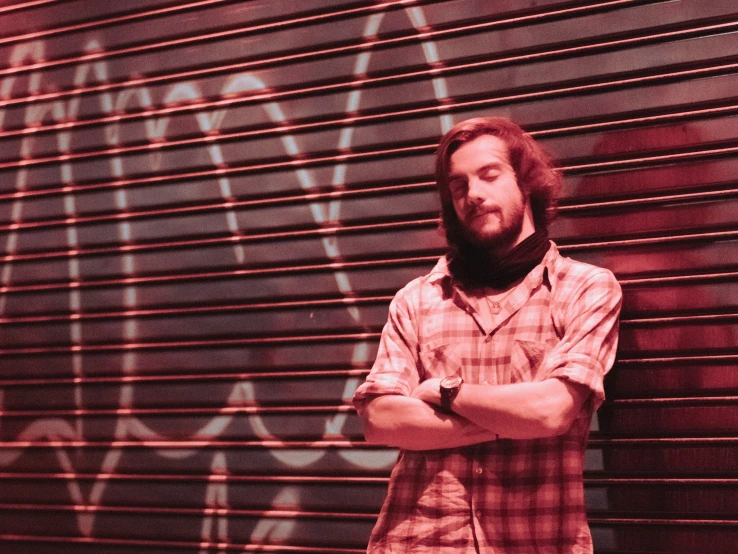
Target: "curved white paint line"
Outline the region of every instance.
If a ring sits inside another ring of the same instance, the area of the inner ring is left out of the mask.
[[[412,24],[416,29],[420,30],[428,26],[423,9],[420,7],[412,7],[405,10]],[[435,42],[429,41],[425,41],[421,43],[426,61],[431,65],[435,64],[441,61]],[[449,99],[445,77],[437,77],[432,80],[435,98],[442,101]],[[448,114],[440,115],[441,131],[444,134],[453,127],[453,118]]]
[[[359,453],[349,450],[340,450],[339,455],[356,466],[377,469],[391,466],[395,463],[397,454],[393,452],[383,452]],[[404,10],[414,28],[420,30],[428,25],[422,7],[412,7]],[[369,18],[363,32],[363,38],[374,36],[378,33],[382,21],[385,17],[385,13],[377,13]],[[331,435],[340,434],[349,414],[339,414],[326,423],[326,434]],[[435,42],[426,41],[421,44],[426,61],[431,65],[440,61]],[[434,95],[437,100],[448,100],[448,94],[445,78],[439,77],[432,80]],[[363,52],[358,56],[354,69],[354,76],[366,74],[372,52]],[[368,343],[356,344],[352,363],[363,363],[370,361],[367,355]],[[347,114],[358,111],[360,106],[361,90],[355,90],[350,93],[346,109]],[[343,401],[350,401],[356,389],[360,384],[360,380],[356,377],[347,379],[343,395]],[[350,149],[354,127],[342,128],[339,149]],[[334,171],[334,185],[345,184],[346,164],[340,164]],[[450,115],[444,113],[440,118],[441,132],[445,133],[454,125]],[[356,321],[360,320],[358,308],[352,307],[355,312],[350,312]],[[340,205],[336,205],[335,214],[332,210],[330,216],[337,220],[339,216],[338,211]],[[339,283],[339,289],[342,284],[351,291],[347,275],[344,283]]]
[[[196,100],[202,98],[202,92],[196,84],[189,82],[175,84],[168,92],[163,101],[164,105],[179,102]],[[223,120],[224,110],[219,110],[210,114],[199,112],[195,114],[195,119],[200,130],[206,135],[218,130]],[[233,209],[229,208],[225,210],[226,227],[232,236],[239,236],[241,232],[238,223],[236,213]],[[206,148],[214,167],[222,167],[225,162],[220,144],[214,143]],[[226,205],[233,197],[230,181],[227,177],[218,177],[218,183],[220,195]],[[158,122],[155,129],[156,135],[148,135],[149,129],[146,130],[149,140],[158,140],[163,138],[171,118],[167,117],[158,118]],[[245,260],[243,245],[235,241],[232,247],[237,264],[243,264]],[[160,157],[162,152],[157,151]]]
[[[53,441],[66,441],[79,439],[76,429],[66,421],[56,418],[35,420],[19,433],[16,440],[20,442],[32,442],[44,440]],[[24,448],[15,448],[11,449],[0,449],[0,466],[5,466],[9,465],[18,459],[24,452]]]
[[[266,511],[253,530],[250,537],[252,541],[259,543],[264,543],[268,541],[273,541],[278,544],[283,543],[290,538],[296,524],[296,520],[285,520],[281,518],[270,518],[270,511]],[[294,486],[285,486],[274,499],[272,505],[289,504],[297,504],[299,501],[299,492]],[[274,510],[278,512],[282,511],[278,508]]]
[[[227,461],[224,452],[215,452],[211,464],[211,478],[208,483],[205,493],[205,505],[209,508],[228,508],[228,485],[217,477],[225,475],[227,471]],[[228,519],[225,515],[208,513],[203,519],[201,526],[200,539],[205,543],[217,542],[224,544],[229,542],[228,531]],[[209,554],[209,548],[200,550],[200,554]]]
[[[19,44],[12,49],[9,58],[9,65],[12,67],[20,65],[27,61],[31,63],[42,61],[45,57],[45,41],[34,41],[29,43]],[[14,86],[19,79],[15,76],[11,76],[4,78],[0,87],[0,98],[6,99],[11,97]],[[41,80],[41,72],[32,72],[29,77],[27,91],[29,95],[37,94],[40,90]],[[18,231],[12,230],[7,235],[5,252],[12,256],[17,251],[18,237]],[[15,187],[16,192],[24,191],[27,187],[28,173],[28,168],[22,168],[17,171]],[[11,207],[11,218],[13,222],[20,222],[22,218],[23,199],[13,200]],[[13,263],[5,262],[0,273],[0,281],[4,287],[11,283]],[[21,139],[20,152],[21,157],[29,157],[34,140],[32,135]],[[7,299],[4,293],[0,297],[0,315],[5,313]],[[1,109],[0,114],[0,129],[4,127],[6,109]],[[29,126],[29,112],[25,112],[24,125]]]
[[[103,494],[106,482],[102,475],[115,472],[122,453],[119,448],[113,448],[107,453],[102,465],[102,471],[91,492],[91,499],[99,501]],[[117,439],[129,436],[140,438],[162,438],[135,418],[124,418],[116,428]],[[305,453],[272,452],[281,461],[296,468],[316,462],[325,452]],[[366,453],[341,452],[345,458],[358,466],[369,467],[385,467],[389,462],[387,454],[367,457]],[[263,83],[252,75],[243,74],[230,79],[223,92],[265,88]],[[327,211],[318,203],[309,206],[317,223],[338,219],[340,211],[340,201],[331,201]],[[283,535],[288,537],[293,525],[289,522],[275,523],[261,522],[265,524],[256,530],[254,536],[274,537]],[[232,416],[218,416],[196,433],[217,437],[232,420]],[[201,129],[206,132],[218,129],[226,112],[221,110],[208,116],[202,113],[196,115]],[[200,93],[190,84],[179,84],[171,90],[166,100],[175,102],[181,94],[184,99],[200,98]],[[160,118],[155,121],[147,120],[145,124],[148,138],[163,137],[168,123],[168,118]],[[53,112],[64,117],[78,110],[79,99],[72,98],[66,108],[58,101],[53,104]],[[317,186],[308,170],[296,170],[298,180],[302,188],[309,189]],[[260,417],[254,415],[250,420],[255,431],[261,437],[273,437]],[[326,424],[326,433],[340,433],[345,422],[345,415],[341,414]],[[285,122],[285,118],[277,102],[264,107],[274,122]],[[300,155],[294,136],[288,135],[281,138],[288,155]],[[350,148],[353,135],[353,128],[342,129],[338,148]],[[243,383],[236,386],[231,396],[242,394],[256,399],[251,383]],[[137,94],[150,101],[148,90],[123,90],[117,100],[126,103],[130,95]],[[376,32],[385,14],[377,14],[370,17],[364,33]],[[345,184],[346,163],[334,168],[333,185]],[[324,239],[323,244],[329,258],[340,255],[336,240]],[[336,273],[336,280],[340,291],[352,292],[348,275]],[[433,79],[435,98],[447,97],[444,79]],[[421,8],[412,8],[409,15],[414,26],[425,25]],[[361,53],[356,61],[355,72],[365,71],[370,58],[369,53]],[[133,403],[133,388],[127,385],[121,392],[120,400],[124,405]],[[366,343],[355,346],[353,361],[366,361]],[[359,108],[360,91],[355,91],[349,96],[347,109],[353,111]],[[192,455],[196,450],[184,450],[180,452],[157,452],[161,456],[181,458]],[[437,61],[437,53],[430,43],[423,43],[424,52],[428,61]],[[216,145],[208,150],[215,164],[223,163],[222,150]],[[349,378],[343,396],[352,395],[358,383],[357,378]],[[230,182],[226,179],[219,181],[222,196],[230,198]],[[58,135],[61,151],[69,147],[69,132]],[[108,140],[118,140],[119,130],[112,127],[106,129]],[[63,164],[63,182],[71,182],[71,167]],[[9,93],[14,82],[6,79],[0,89],[0,93]],[[49,420],[41,420],[26,428],[30,434],[37,423],[48,431]],[[91,529],[94,519],[80,521],[81,532]],[[26,173],[19,172],[16,188],[25,185]],[[32,74],[30,86],[40,87],[40,75]],[[115,172],[122,172],[122,165],[119,159],[111,162]],[[442,130],[449,126],[450,116],[441,116]],[[79,67],[77,73],[79,79],[86,77],[88,68]],[[356,308],[350,308],[351,317],[360,321],[360,314]],[[69,493],[75,498],[81,494],[78,484],[73,482],[76,488]],[[67,213],[74,213],[74,197],[67,204]],[[76,236],[73,232],[68,238],[71,245],[76,244]],[[70,273],[78,272],[78,266],[70,265]],[[29,110],[26,118],[40,115]],[[24,142],[24,147],[30,149],[31,142]],[[131,299],[135,306],[135,290]],[[59,462],[68,465],[69,459]],[[78,298],[69,302],[79,302]],[[130,332],[135,334],[135,326]]]

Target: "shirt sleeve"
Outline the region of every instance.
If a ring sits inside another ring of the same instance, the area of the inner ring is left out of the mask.
[[[353,398],[353,403],[360,415],[369,400],[380,395],[399,395],[408,396],[419,385],[418,356],[418,344],[416,318],[410,302],[411,292],[403,288],[390,303],[388,320],[382,332],[377,357],[370,373],[364,383],[358,387]]]
[[[587,386],[594,394],[590,407],[593,413],[605,400],[604,377],[613,365],[617,347],[619,318],[622,301],[622,295],[620,287],[612,273],[607,270],[600,269],[585,279],[568,300],[563,312],[563,335],[560,341],[544,358],[538,372],[541,379],[560,378]]]

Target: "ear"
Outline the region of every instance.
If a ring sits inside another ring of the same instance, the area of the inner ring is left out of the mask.
[[[438,224],[436,231],[437,235],[441,237],[446,237],[446,227],[445,225],[442,217],[439,217]]]

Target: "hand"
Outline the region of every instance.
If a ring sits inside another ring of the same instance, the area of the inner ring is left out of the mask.
[[[441,403],[440,388],[440,383],[441,379],[437,378],[431,378],[423,382],[411,392],[411,397],[422,400],[424,402],[430,405],[440,407]]]

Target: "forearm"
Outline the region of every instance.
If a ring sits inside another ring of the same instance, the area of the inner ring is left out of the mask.
[[[492,386],[486,385],[464,384],[453,402],[453,412],[476,424],[505,438],[524,439],[549,437],[565,433],[572,425],[589,393],[588,388],[558,379],[549,379],[541,382],[521,383]]]
[[[363,417],[366,441],[373,444],[382,444],[410,450],[428,450],[460,447],[494,440],[496,436],[494,432],[485,429],[459,415],[441,413],[428,404],[418,399],[396,395],[388,395],[375,398],[367,404]]]

